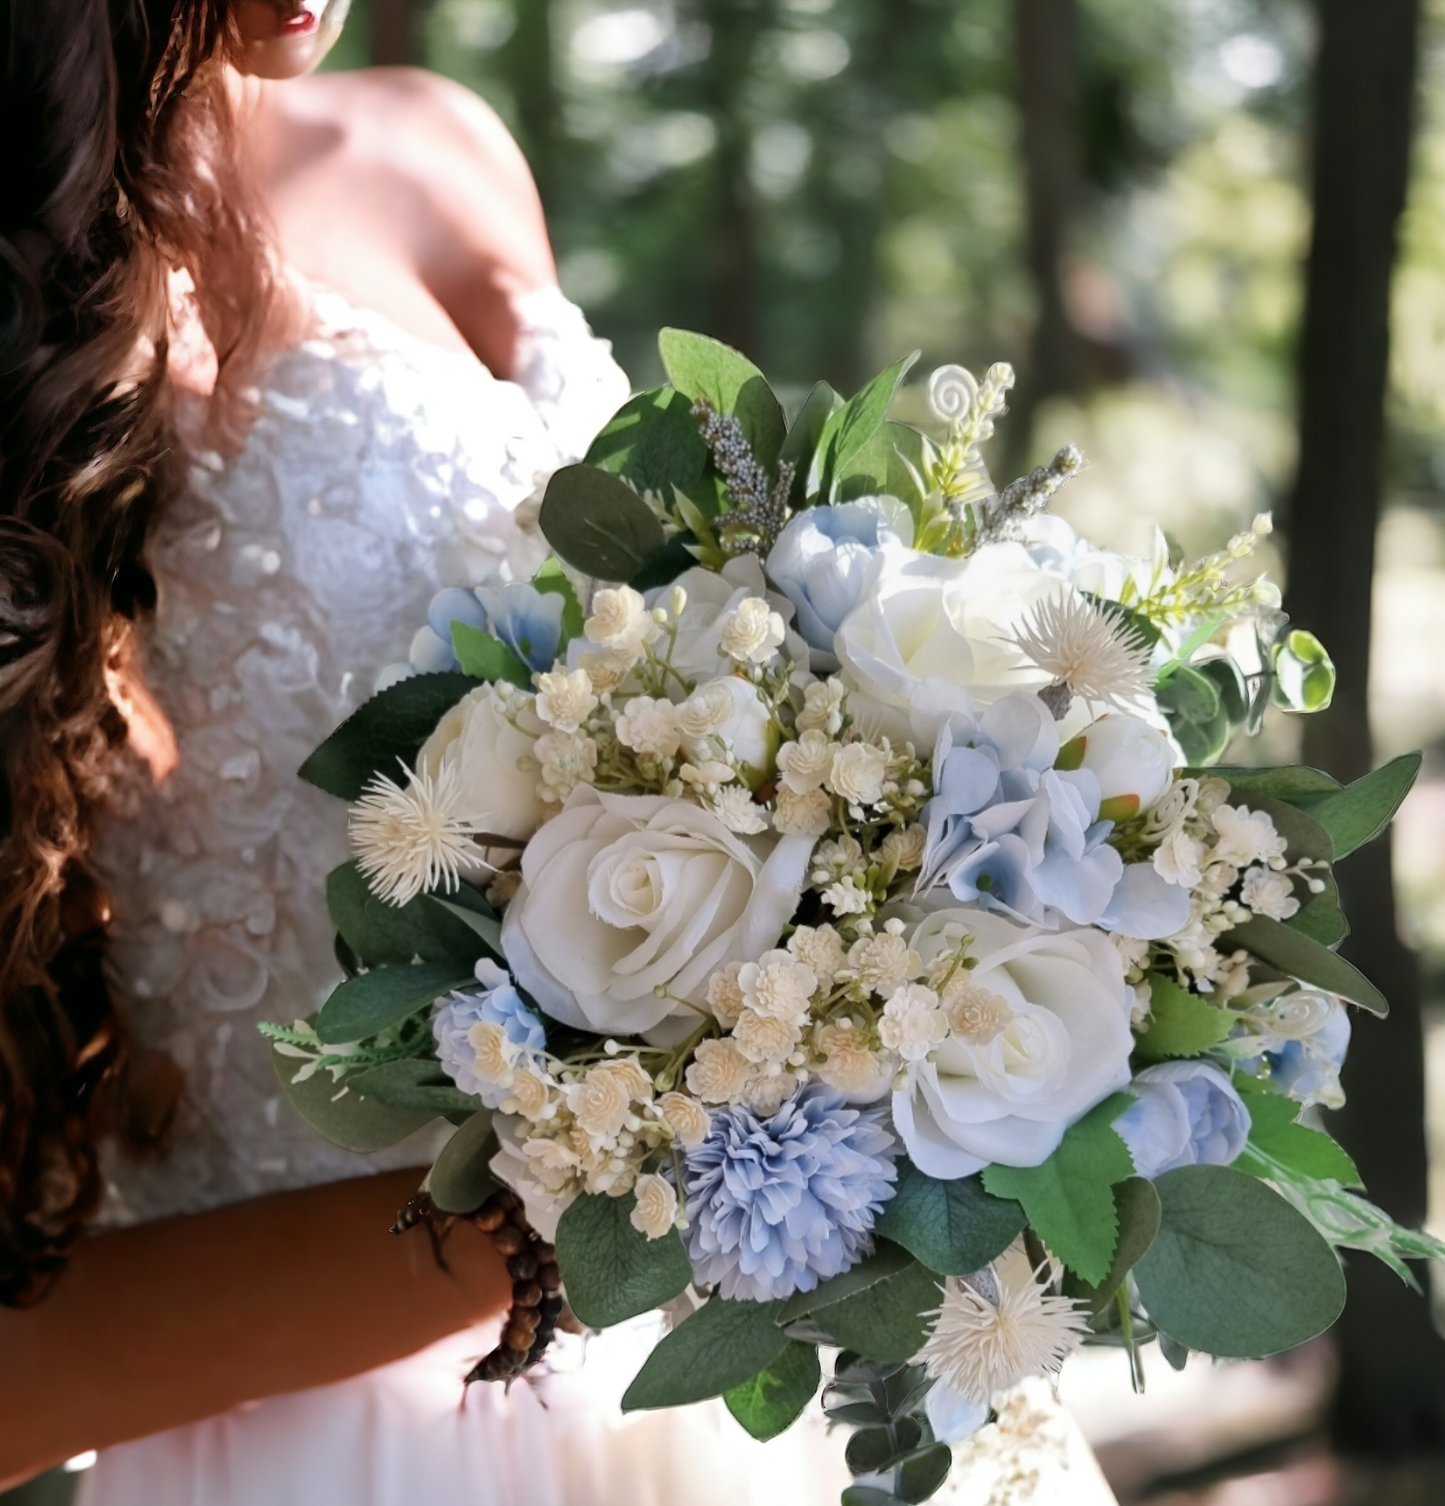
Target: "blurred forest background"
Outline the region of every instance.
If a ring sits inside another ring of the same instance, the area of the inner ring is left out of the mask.
[[[1346,947],[1393,998],[1390,1023],[1361,1022],[1345,1081],[1352,1100],[1338,1124],[1378,1202],[1445,1234],[1445,103],[1445,0],[822,0],[359,0],[332,66],[419,63],[471,86],[500,112],[527,151],[549,215],[562,281],[641,387],[660,380],[655,334],[665,323],[701,329],[747,350],[787,396],[824,377],[846,393],[905,350],[921,348],[922,364],[1013,362],[1021,381],[992,463],[1010,475],[1075,440],[1091,462],[1057,508],[1102,543],[1146,553],[1156,524],[1189,553],[1216,547],[1260,510],[1281,522],[1269,567],[1289,583],[1289,610],[1326,641],[1342,673],[1335,710],[1306,729],[1281,717],[1234,761],[1306,759],[1344,778],[1411,746],[1428,748],[1426,776],[1387,842],[1356,856],[1341,878],[1356,930]],[[1329,1341],[1284,1363],[1171,1372],[1155,1360],[1147,1397],[1133,1399],[1113,1354],[1072,1363],[1065,1387],[1123,1500],[1294,1506],[1445,1499],[1445,1354],[1426,1301],[1355,1259],[1348,1316]],[[1435,1172],[1428,1211],[1427,1096]]]

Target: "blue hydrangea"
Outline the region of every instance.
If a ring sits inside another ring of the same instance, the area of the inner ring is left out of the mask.
[[[456,992],[443,1002],[433,1016],[432,1024],[440,1065],[461,1091],[480,1097],[485,1107],[496,1110],[507,1095],[503,1087],[480,1079],[473,1068],[477,1054],[468,1036],[472,1026],[481,1023],[500,1024],[512,1045],[517,1048],[518,1060],[544,1052],[546,1045],[545,1031],[539,1017],[524,1003],[508,974],[495,964],[485,960],[477,965],[480,989]]]
[[[847,1107],[841,1093],[812,1083],[764,1122],[743,1105],[715,1111],[708,1137],[687,1155],[685,1174],[688,1249],[698,1282],[720,1286],[723,1297],[762,1301],[786,1298],[843,1272],[871,1252],[873,1223],[883,1203],[893,1196],[899,1146],[878,1111]]]
[[[459,669],[450,634],[454,622],[490,633],[509,647],[531,671],[550,671],[559,655],[565,599],[558,593],[541,591],[529,583],[521,582],[472,590],[453,586],[437,593],[429,604],[427,624],[414,636],[409,654],[411,666],[419,672],[441,672]]]

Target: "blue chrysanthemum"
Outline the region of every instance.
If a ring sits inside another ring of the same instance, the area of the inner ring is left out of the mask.
[[[840,1093],[813,1083],[765,1122],[741,1105],[714,1112],[709,1136],[687,1155],[685,1171],[688,1251],[699,1283],[720,1286],[723,1297],[767,1301],[808,1290],[851,1267],[871,1251],[871,1231],[882,1204],[893,1195],[898,1144],[877,1110],[849,1108]]]

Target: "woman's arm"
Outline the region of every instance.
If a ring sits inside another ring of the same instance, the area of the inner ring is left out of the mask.
[[[418,1172],[403,1171],[257,1199],[205,1213],[100,1235],[84,1242],[53,1292],[32,1310],[0,1310],[0,1490],[87,1449],[103,1447],[211,1416],[246,1400],[327,1384],[404,1356],[473,1323],[501,1314],[511,1294],[505,1268],[486,1237],[460,1224],[445,1245],[449,1271],[438,1268],[424,1230],[397,1237],[388,1232],[395,1212],[417,1186]]]

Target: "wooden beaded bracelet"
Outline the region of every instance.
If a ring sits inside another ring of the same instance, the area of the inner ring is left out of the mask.
[[[512,1298],[498,1347],[481,1359],[465,1377],[465,1385],[477,1380],[512,1382],[541,1360],[566,1309],[554,1249],[527,1221],[521,1200],[509,1189],[500,1189],[469,1215],[443,1215],[425,1191],[413,1195],[399,1212],[391,1232],[400,1234],[422,1223],[428,1229],[437,1263],[447,1269],[441,1246],[452,1225],[460,1219],[471,1223],[488,1235],[505,1262],[512,1285]]]

